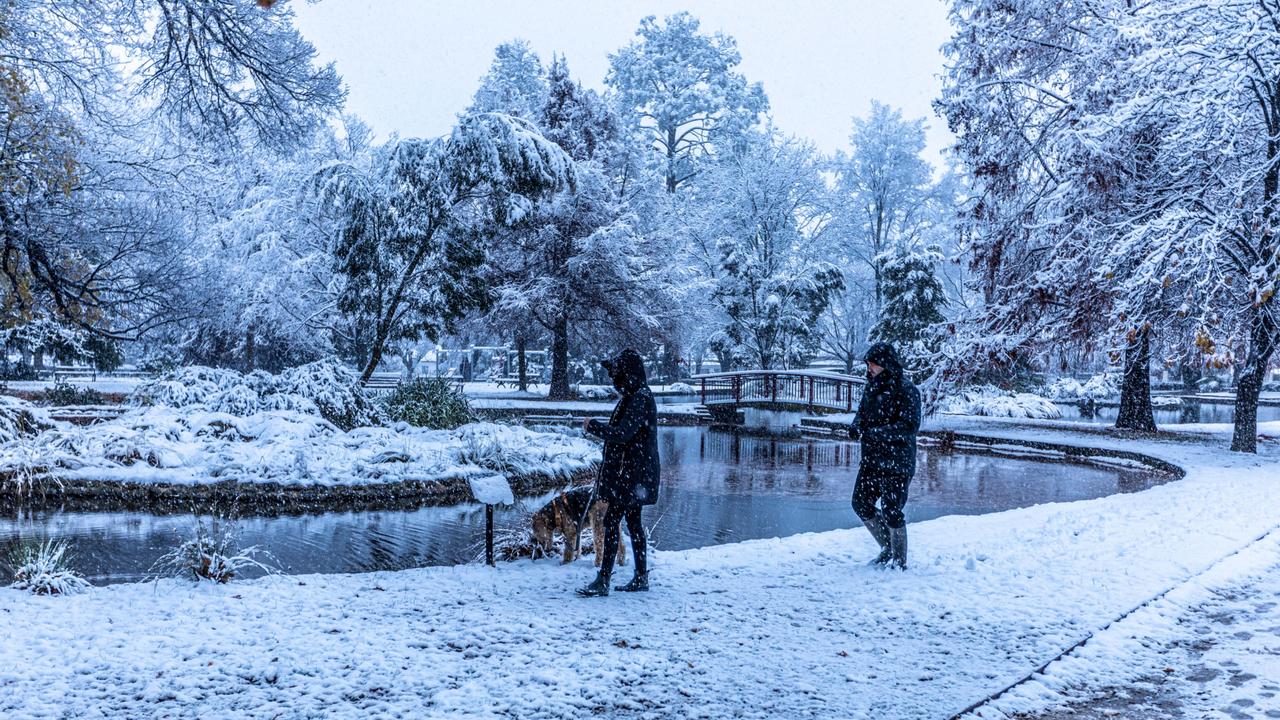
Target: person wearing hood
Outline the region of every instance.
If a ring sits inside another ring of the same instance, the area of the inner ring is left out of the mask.
[[[861,440],[861,460],[852,500],[853,509],[881,548],[880,554],[870,563],[874,566],[884,566],[905,569],[907,561],[907,536],[903,508],[907,500],[909,484],[915,472],[917,447],[916,441],[921,419],[921,403],[919,391],[907,376],[895,349],[889,343],[875,343],[864,356],[868,377],[855,418],[849,429],[850,439]]]
[[[645,530],[641,521],[641,507],[656,503],[660,478],[660,467],[657,443],[657,419],[656,402],[648,386],[643,361],[636,351],[627,349],[614,359],[601,362],[621,396],[608,422],[592,419],[585,421],[584,430],[604,440],[603,459],[597,486],[598,497],[609,503],[604,518],[604,539],[595,552],[603,552],[597,576],[593,582],[577,591],[582,597],[608,596],[612,571],[620,537],[620,523],[625,519],[632,546],[635,575],[631,581],[614,589],[627,592],[648,591],[648,575]]]

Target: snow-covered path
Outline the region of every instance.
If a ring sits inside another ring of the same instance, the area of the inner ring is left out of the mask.
[[[172,581],[98,588],[80,597],[50,598],[0,592],[0,716],[265,717],[699,717],[944,718],[1021,676],[1128,609],[1205,569],[1280,523],[1280,467],[1274,458],[1231,455],[1218,442],[1145,443],[1139,448],[1188,467],[1188,479],[1140,493],[977,516],[943,518],[911,526],[913,569],[901,575],[862,568],[872,543],[862,531],[838,531],[656,555],[652,593],[582,601],[569,593],[592,574],[586,561],[568,569],[544,562],[357,575],[279,577],[221,587],[196,587]],[[1120,442],[1041,428],[1036,437],[1096,444]]]
[[[973,718],[1035,717],[1044,719],[1121,717],[1139,720],[1174,718],[1218,718],[1236,720],[1280,717],[1280,534],[1278,530],[1097,635],[1081,648],[1049,666],[1045,672],[975,712]]]

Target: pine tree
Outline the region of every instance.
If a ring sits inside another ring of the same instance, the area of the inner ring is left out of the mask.
[[[927,359],[937,351],[940,339],[935,330],[945,319],[943,311],[947,304],[944,291],[935,270],[942,259],[942,254],[936,246],[924,246],[918,243],[905,242],[897,244],[878,258],[882,269],[884,303],[879,320],[871,332],[870,340],[888,342],[897,346],[909,368],[918,375],[925,375]]]

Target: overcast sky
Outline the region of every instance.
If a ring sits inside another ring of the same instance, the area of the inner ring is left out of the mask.
[[[902,109],[907,118],[924,117],[929,127],[927,159],[938,166],[940,150],[952,140],[942,120],[934,115],[929,102],[938,95],[943,62],[939,48],[950,32],[944,0],[686,0],[680,2],[621,0],[323,0],[316,3],[293,2],[299,28],[316,47],[323,61],[334,61],[349,90],[347,109],[365,119],[382,138],[393,131],[405,136],[436,136],[448,132],[458,112],[467,106],[499,43],[515,38],[527,39],[546,64],[553,52],[565,54],[572,74],[587,86],[602,88],[610,54],[631,40],[642,16],[689,11],[701,20],[704,32],[721,31],[736,38],[743,59],[740,69],[750,81],[761,81],[770,100],[775,123],[782,131],[810,139],[825,153],[847,147],[852,117],[866,114],[873,99]]]

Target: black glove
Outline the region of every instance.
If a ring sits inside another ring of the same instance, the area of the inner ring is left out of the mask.
[[[856,441],[860,440],[860,431],[856,422],[849,424],[848,435],[851,440]]]

